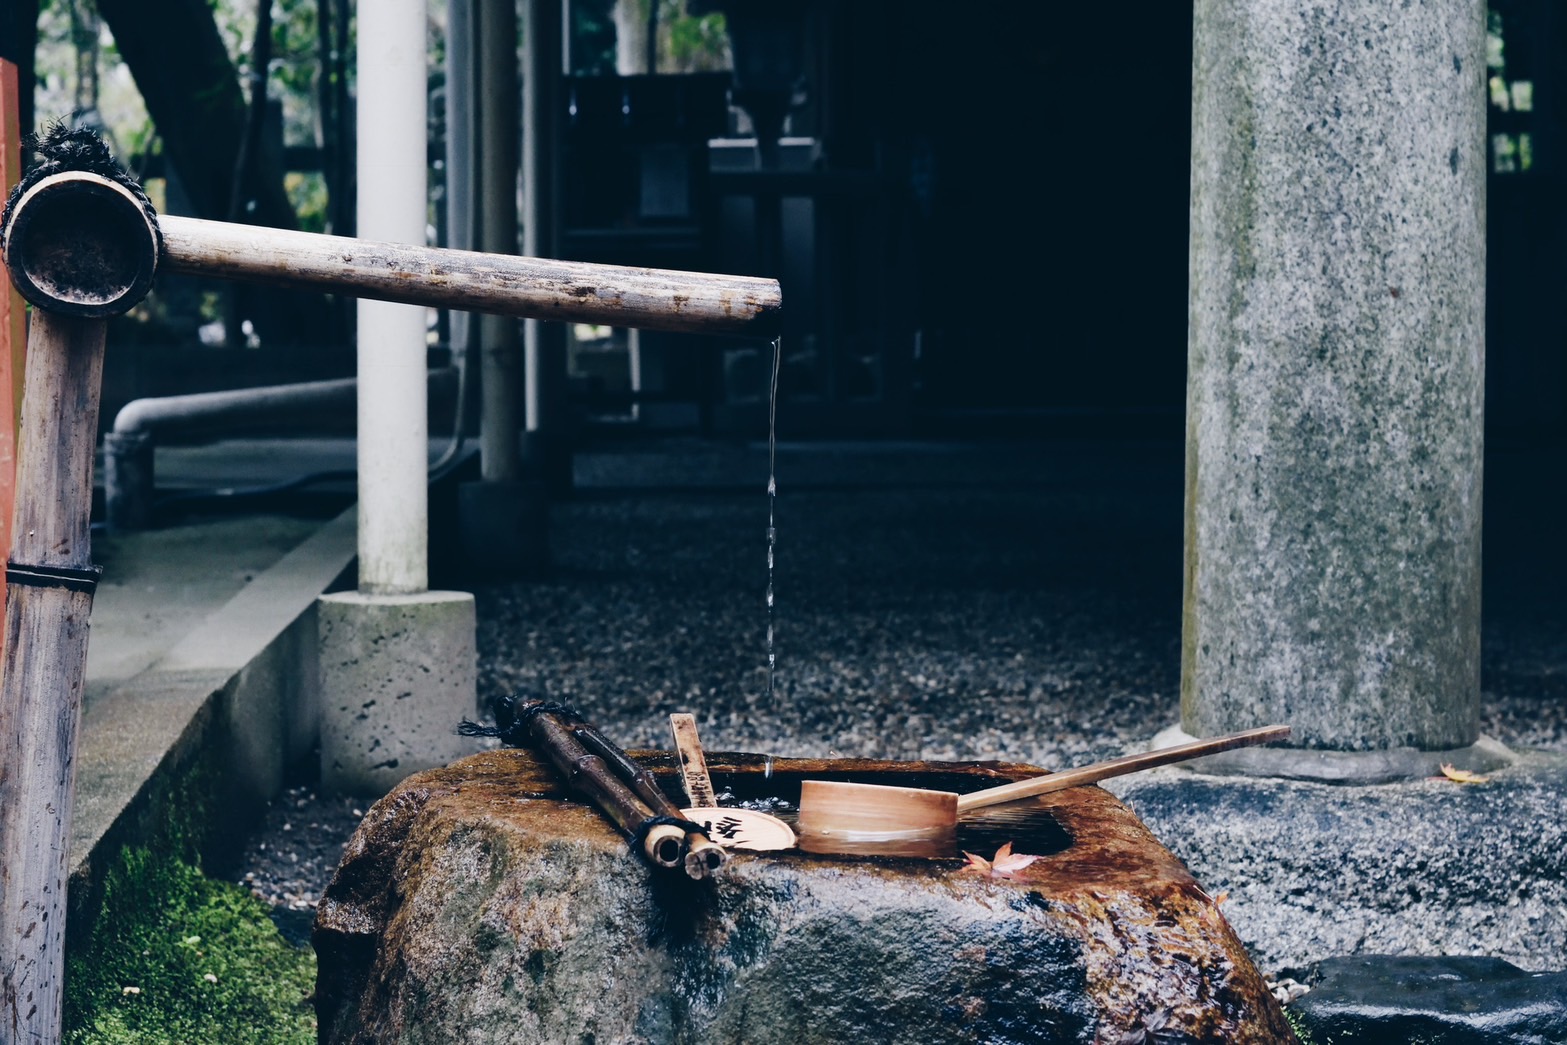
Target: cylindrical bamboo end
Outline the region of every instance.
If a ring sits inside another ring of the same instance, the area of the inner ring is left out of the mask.
[[[669,868],[675,868],[683,866],[686,840],[685,831],[678,827],[661,824],[648,831],[644,844],[644,850],[649,859],[658,866]]]
[[[721,846],[702,836],[693,834],[689,836],[690,845],[685,857],[685,870],[689,877],[698,880],[708,877],[722,869],[727,860],[727,854]]]
[[[153,220],[136,196],[122,185],[89,171],[67,171],[45,177],[26,190],[14,205],[9,223],[4,230],[3,255],[13,281],[24,299],[41,309],[84,318],[101,318],[125,313],[142,299],[151,288],[159,257],[159,234]]]

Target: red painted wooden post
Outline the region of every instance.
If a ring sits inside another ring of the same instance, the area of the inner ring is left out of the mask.
[[[14,505],[17,428],[23,381],[23,362],[25,358],[26,314],[23,301],[11,283],[0,258],[0,331],[0,548],[9,548]],[[6,194],[20,180],[21,165],[18,68],[12,63],[0,58],[0,195]],[[5,595],[4,576],[0,573],[0,605]],[[0,631],[0,652],[5,638]]]

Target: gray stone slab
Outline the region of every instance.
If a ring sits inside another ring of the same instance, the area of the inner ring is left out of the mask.
[[[220,745],[231,800],[259,805],[281,789],[286,766],[315,745],[314,601],[342,577],[354,558],[355,514],[353,509],[326,523],[258,517],[222,520],[110,539],[104,551],[120,584],[106,603],[94,603],[90,650],[101,640],[111,647],[105,659],[89,662],[88,684],[97,690],[84,710],[77,751],[77,785],[72,827],[71,866],[79,869],[160,772],[172,770],[190,744]],[[310,625],[310,643],[299,642],[302,619]]]
[[[1534,971],[1560,968],[1567,945],[1567,825],[1560,816],[1567,793],[1567,755],[1517,750],[1514,764],[1490,773],[1485,784],[1460,784],[1441,777],[1374,786],[1337,786],[1320,782],[1205,775],[1183,768],[1157,770],[1105,782],[1212,891],[1228,891],[1225,914],[1264,972],[1299,977],[1308,965],[1328,956],[1370,953],[1397,955],[1486,954]]]
[[[1365,955],[1328,959],[1313,966],[1308,975],[1311,990],[1296,1002],[1296,1009],[1314,1039],[1341,1045],[1378,1045],[1385,1042],[1452,1043],[1456,1045],[1539,1045],[1567,1041],[1567,973],[1529,973],[1501,960],[1483,957],[1413,957]]]
[[[1399,747],[1373,751],[1337,751],[1276,746],[1238,749],[1185,762],[1186,769],[1213,775],[1245,775],[1338,784],[1380,784],[1436,776],[1443,766],[1483,774],[1508,766],[1518,760],[1512,751],[1492,738],[1482,737],[1473,744],[1457,748],[1433,750]],[[1196,739],[1176,725],[1156,734],[1151,747],[1162,748],[1190,742]]]

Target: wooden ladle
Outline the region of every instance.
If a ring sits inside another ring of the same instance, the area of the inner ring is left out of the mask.
[[[1289,726],[1276,725],[1205,739],[1022,780],[962,795],[944,791],[873,784],[815,780],[802,782],[797,825],[799,848],[810,852],[897,855],[931,855],[931,841],[953,837],[958,817],[971,811],[1228,750],[1286,739],[1291,731]]]

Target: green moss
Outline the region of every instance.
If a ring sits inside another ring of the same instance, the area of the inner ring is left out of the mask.
[[[1285,1018],[1299,1039],[1301,1045],[1318,1045],[1318,1041],[1311,1034],[1306,1023],[1297,1011],[1286,1007],[1283,1011]]]
[[[241,887],[209,878],[187,861],[149,848],[124,848],[105,875],[101,908],[86,940],[69,955],[66,979],[65,1020],[67,1045],[97,1045],[224,1042],[230,1045],[312,1045],[316,1041],[315,1016],[310,999],[316,973],[313,952],[286,943],[268,916],[265,906]]]

